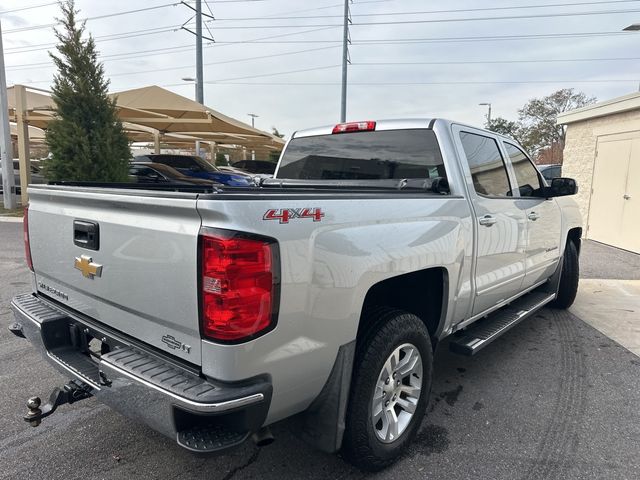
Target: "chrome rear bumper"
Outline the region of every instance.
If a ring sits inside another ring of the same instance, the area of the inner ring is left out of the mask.
[[[32,294],[14,297],[11,304],[16,321],[11,331],[27,338],[54,367],[75,379],[90,385],[94,396],[120,413],[145,423],[157,431],[180,441],[186,431],[207,425],[219,432],[222,424],[227,436],[230,430],[244,439],[261,427],[268,412],[272,389],[269,379],[265,376],[230,384],[202,377],[195,368],[189,368],[131,341],[94,322],[79,318],[55,306],[52,302]],[[88,338],[99,339],[107,346],[102,354],[93,357],[77,345]],[[203,450],[182,445],[192,450]]]

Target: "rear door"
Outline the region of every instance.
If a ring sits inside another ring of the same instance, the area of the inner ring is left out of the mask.
[[[169,192],[155,193],[126,190],[98,190],[52,187],[30,188],[29,223],[30,244],[38,291],[64,306],[141,341],[196,364],[201,363],[198,307],[197,260],[197,240],[201,221],[196,209],[196,195]]]
[[[520,200],[513,197],[511,185],[502,153],[497,139],[482,131],[470,128],[454,126],[454,136],[465,173],[469,187],[469,192],[476,219],[476,230],[475,297],[472,315],[481,313],[516,294],[520,291],[525,272],[526,222],[525,212],[515,203]]]
[[[523,289],[545,280],[553,274],[559,261],[561,241],[561,214],[560,209],[555,200],[535,197],[535,192],[543,186],[541,176],[531,161],[523,150],[512,142],[502,142],[513,169],[519,195],[518,206],[526,212],[526,253],[525,275]]]

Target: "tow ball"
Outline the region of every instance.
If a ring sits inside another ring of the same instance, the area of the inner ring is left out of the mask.
[[[74,403],[92,396],[91,391],[92,388],[88,385],[74,380],[71,380],[61,388],[55,388],[50,394],[48,403],[41,407],[41,399],[38,397],[32,397],[27,400],[28,413],[22,418],[33,427],[39,426],[43,418],[52,414],[61,405]]]

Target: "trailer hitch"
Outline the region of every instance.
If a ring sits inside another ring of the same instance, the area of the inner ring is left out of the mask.
[[[73,380],[71,380],[61,388],[55,388],[50,394],[48,403],[41,408],[41,399],[38,397],[32,397],[27,400],[28,413],[22,418],[29,423],[32,427],[36,427],[40,425],[42,419],[52,414],[61,405],[74,403],[92,396],[91,391],[92,387],[86,384]]]

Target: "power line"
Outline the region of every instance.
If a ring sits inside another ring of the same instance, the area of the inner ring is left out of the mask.
[[[628,38],[632,38],[628,33],[615,31],[616,32],[594,32],[559,34],[510,35],[500,36],[480,36],[458,37],[443,37],[400,39],[375,39],[353,40],[351,45],[388,45],[410,43],[425,43],[436,42],[440,43],[457,42],[472,42],[485,40],[492,41],[515,40],[532,40],[545,39],[568,38],[594,37],[607,36],[619,36]],[[220,46],[230,44],[283,44],[287,43],[302,44],[327,43],[342,43],[341,40],[305,40],[283,41],[266,41],[245,40],[241,41],[217,41],[216,45]]]
[[[337,7],[341,7],[343,4],[341,3],[337,3],[339,4],[334,4],[325,6],[312,8],[308,9],[297,10],[286,12],[290,14],[295,13],[304,13],[312,11],[323,10]],[[281,13],[278,13],[274,14],[269,14],[264,16],[263,18],[267,19],[268,18],[277,17],[278,15],[282,15]],[[358,3],[362,3],[364,2],[360,2]]]
[[[384,21],[378,22],[361,22],[353,21],[352,26],[402,25],[415,24],[445,23],[458,22],[492,21],[501,20],[511,20],[566,17],[581,16],[606,15],[640,12],[640,9],[627,9],[621,10],[599,11],[552,13],[525,15],[496,16],[488,17],[453,18],[441,19],[413,20]],[[278,29],[289,28],[312,27],[336,27],[342,25],[336,24],[306,24],[304,25],[253,25],[231,26],[216,26],[216,29],[240,30],[245,29]]]
[[[532,14],[533,15],[514,15],[508,16],[449,19],[411,20],[379,22],[354,22],[353,25],[362,26],[405,24],[440,23],[472,21],[505,20],[540,18],[550,18],[572,16],[582,16],[640,12],[640,9],[627,9],[623,10],[599,11]],[[85,18],[79,21],[89,21],[148,11],[177,6],[181,2],[176,2],[142,8]],[[341,26],[336,24],[321,24],[317,25],[292,25],[228,26],[216,26],[217,29],[296,28],[313,27],[326,27]],[[47,28],[55,27],[58,23],[49,23],[51,24],[37,25],[17,28],[4,31],[3,34],[8,34]],[[444,10],[439,12],[432,11],[428,12],[413,12],[397,13],[398,15],[405,14],[420,14],[445,12]],[[225,0],[230,2],[267,1],[265,0]],[[636,0],[612,0],[608,3],[638,1]],[[508,7],[495,7],[496,10],[500,8],[504,9]],[[478,12],[483,9],[470,9]],[[466,11],[461,9],[455,12],[461,12]],[[590,4],[588,1],[581,4]],[[494,10],[488,8],[485,10]]]
[[[152,54],[158,52],[170,52],[173,50],[181,51],[192,50],[193,46],[189,44],[185,45],[165,48],[157,48],[132,52],[107,55],[101,55],[97,58],[103,59],[108,58],[115,58],[118,60],[133,58],[137,58],[144,55],[142,54]],[[14,71],[37,68],[54,65],[51,61],[45,62],[33,63],[10,66],[5,69],[8,71]],[[125,58],[117,58],[117,57],[127,56]]]
[[[354,66],[383,66],[406,65],[449,65],[466,64],[495,64],[528,63],[566,62],[599,61],[619,61],[640,60],[640,57],[626,57],[624,58],[564,59],[509,60],[464,61],[402,62],[371,62],[353,63]],[[240,80],[299,73],[336,68],[341,65],[329,65],[293,70],[220,79],[204,82],[208,84],[220,84]],[[324,47],[320,49],[311,49],[259,57],[254,57],[207,63],[203,65],[207,66],[254,60],[265,58],[304,53],[330,48],[336,47]],[[176,67],[172,67],[135,72],[129,72],[110,75],[110,77],[175,70],[186,68],[193,68],[193,64]],[[451,82],[416,82],[400,83],[393,82],[389,83],[380,83],[380,85],[412,85],[445,84]],[[287,83],[286,85],[306,85],[335,84],[322,82]],[[482,83],[492,84],[511,83],[524,83],[520,81],[491,82],[471,82],[471,84]],[[364,85],[377,85],[378,83],[359,82],[353,84]],[[541,80],[530,82],[535,83],[556,82]],[[636,81],[621,79],[619,80],[610,80],[613,82]],[[185,83],[168,84],[174,87]],[[29,82],[31,83],[46,83],[47,81]],[[601,82],[601,80],[590,80],[587,82]],[[237,83],[239,85],[250,84],[252,83]]]
[[[218,65],[243,62],[278,57],[287,56],[318,51],[337,48],[339,47],[337,46],[332,46],[309,49],[266,55],[222,61],[203,63],[204,66]],[[185,65],[173,67],[159,68],[154,69],[130,72],[116,73],[108,76],[112,77],[134,75],[146,73],[150,73],[161,72],[184,69],[191,69],[196,66],[192,64],[190,65]]]
[[[594,58],[560,59],[543,59],[521,60],[476,60],[454,61],[440,61],[418,62],[356,62],[351,64],[358,66],[399,66],[422,65],[450,65],[489,64],[505,64],[548,63],[586,62],[609,61],[619,61],[640,60],[640,57],[625,57],[623,58]]]
[[[136,30],[132,31],[93,37],[97,41],[103,42],[131,38],[157,34],[177,31],[181,25],[173,25],[175,26],[163,27],[159,27],[148,29]],[[35,44],[26,46],[16,47],[5,49],[5,55],[21,53],[26,53],[34,51],[44,51],[57,46],[57,43],[44,43],[40,44]]]
[[[631,37],[625,32],[579,32],[577,33],[555,34],[517,35],[491,36],[445,37],[398,39],[369,39],[352,42],[352,46],[391,45],[434,43],[458,43],[483,41],[484,42],[502,41],[535,40],[581,38],[612,36]],[[314,32],[328,28],[320,28],[306,31],[275,35],[251,40],[231,41],[223,41],[207,45],[203,48],[211,48],[242,44],[323,44],[332,43],[337,45],[343,43],[339,40],[278,40],[272,41],[272,39]],[[176,53],[193,50],[191,43],[179,46],[160,48],[100,56],[101,59],[108,59],[109,62]],[[51,62],[41,62],[7,66],[6,71],[16,71],[51,66]]]
[[[269,1],[267,0],[216,0],[216,3],[243,3],[260,2]],[[192,1],[186,1],[183,3],[195,3]]]
[[[213,80],[203,82],[206,84],[220,84],[223,82],[247,79],[264,77],[285,75],[290,74],[302,73],[312,71],[325,70],[340,67],[340,65],[329,65],[327,66],[323,66],[301,69],[286,71],[262,74],[253,75],[247,76]],[[180,82],[178,83],[168,84],[164,86],[179,86],[189,84],[191,84],[191,82],[188,83]]]
[[[205,82],[209,84],[247,79],[254,78],[266,77],[300,73],[337,68],[342,65],[331,65],[315,67],[293,70],[270,73],[252,75],[248,76],[230,78],[214,80]]]
[[[119,54],[105,55],[98,56],[101,59],[108,58],[113,59],[109,61],[123,60],[160,55],[165,55],[168,53],[177,53],[187,51],[191,51],[194,47],[190,44],[180,46],[172,47],[157,48],[132,52],[124,52]],[[217,42],[214,44],[205,45],[204,48],[211,48],[222,47],[234,44],[249,43],[260,43],[265,40],[286,37],[327,30],[327,27],[323,28],[311,29],[299,32],[294,32],[255,38],[257,39],[235,42]],[[8,71],[13,71],[37,68],[44,66],[51,66],[52,62],[42,62],[38,63],[33,63],[9,66],[5,68]],[[289,43],[297,43],[295,40]]]
[[[9,10],[0,11],[0,15],[4,14],[17,12],[34,9],[50,6],[57,5],[58,2],[50,2],[48,3],[42,4],[24,7],[21,7]]]
[[[92,37],[97,41],[101,42],[132,38],[169,32],[178,30],[182,25],[177,24],[175,25],[130,31],[113,34]],[[50,42],[48,43],[34,44],[25,46],[5,48],[5,55],[20,53],[26,53],[34,51],[40,51],[47,50],[58,45]],[[335,4],[326,6],[300,10],[292,12],[305,12],[333,8],[337,6],[342,6],[342,4]],[[370,0],[368,1],[359,1],[358,4],[369,3],[380,3],[389,1],[391,0]],[[57,2],[52,2],[51,5],[57,4]]]
[[[433,43],[457,43],[487,41],[487,42],[500,41],[539,40],[565,38],[582,38],[612,36],[629,37],[628,33],[615,31],[617,32],[593,32],[558,34],[542,34],[520,35],[484,36],[452,37],[441,37],[402,39],[371,39],[355,41],[351,44],[356,46],[375,45],[387,45],[410,44]]]
[[[426,82],[349,82],[353,86],[401,86],[466,85],[488,85],[519,84],[547,84],[566,83],[570,84],[585,83],[618,83],[627,82],[637,84],[640,74],[636,79],[600,79],[596,80],[582,79],[536,80],[508,81],[448,81]],[[224,82],[217,85],[279,86],[337,86],[342,84],[339,82]],[[169,84],[164,86],[190,85],[190,83],[180,83],[178,84]]]
[[[529,5],[525,5],[502,7],[490,7],[440,10],[418,11],[392,12],[362,13],[353,15],[354,18],[367,17],[384,16],[419,15],[451,13],[465,13],[491,11],[497,11],[527,9],[540,8],[563,7],[593,5],[628,3],[637,3],[638,0],[605,0],[600,1],[588,1],[572,3],[566,3]],[[226,21],[239,21],[274,20],[301,19],[332,18],[342,18],[342,15],[322,15],[300,16],[271,16],[265,17],[252,17],[216,18],[215,22]]]
[[[174,7],[180,4],[180,1],[171,3],[125,11],[91,17],[87,17],[83,19],[79,19],[78,23],[85,21],[89,21],[131,14],[160,9],[168,7]],[[49,24],[37,25],[7,30],[2,33],[6,34],[35,30],[54,27],[58,25],[58,23],[51,23]]]

